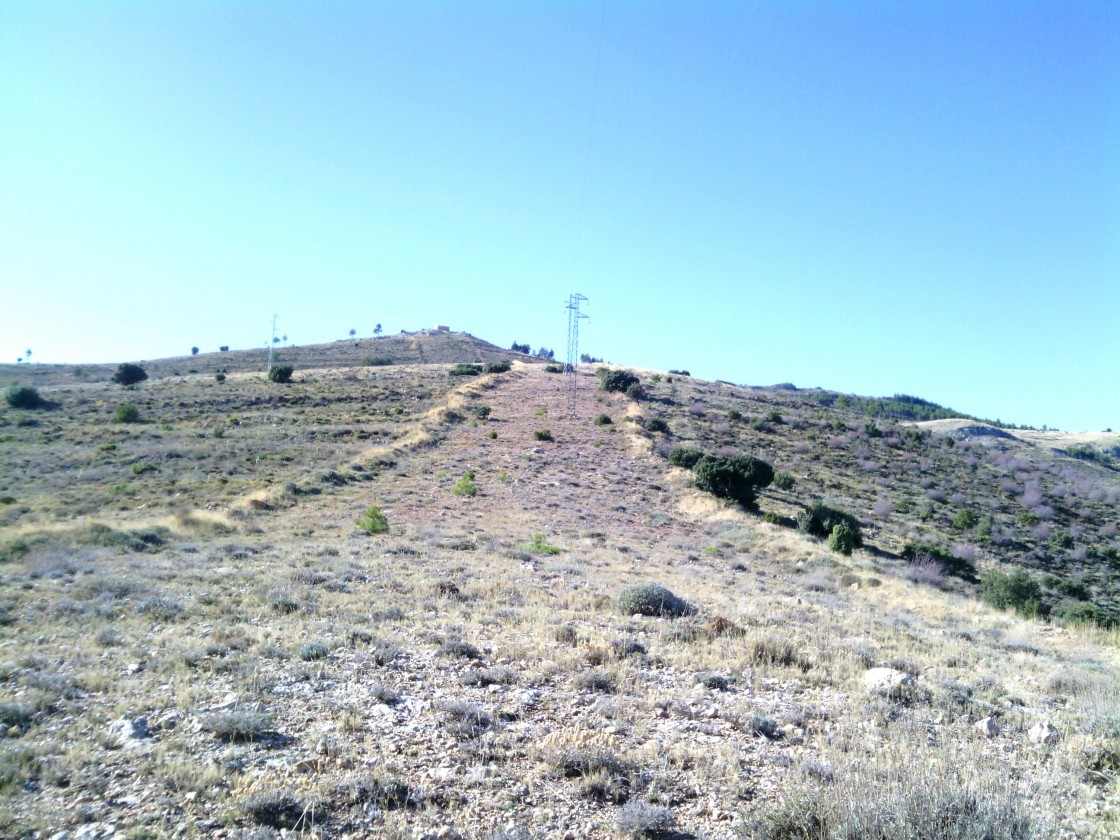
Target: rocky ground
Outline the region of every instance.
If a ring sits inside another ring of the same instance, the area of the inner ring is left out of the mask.
[[[0,833],[15,837],[265,837],[293,831],[323,837],[806,837],[805,816],[845,808],[849,827],[900,813],[911,825],[941,818],[1022,831],[992,837],[1108,837],[1116,834],[1120,720],[1115,632],[1064,628],[992,610],[970,596],[905,579],[882,552],[830,553],[824,544],[702,495],[657,452],[658,439],[626,419],[662,410],[597,390],[589,371],[580,376],[576,414],[569,417],[566,377],[520,364],[512,372],[455,383],[385,439],[338,451],[290,489],[267,487],[223,500],[205,517],[180,514],[150,544],[120,543],[129,515],[119,513],[107,534],[82,519],[31,538],[0,567],[4,620],[0,632],[0,716],[3,722]],[[679,617],[635,615],[619,597],[644,582],[663,586],[694,608]],[[354,522],[373,504],[388,518],[388,533],[367,535]],[[456,494],[469,472],[475,494]]]

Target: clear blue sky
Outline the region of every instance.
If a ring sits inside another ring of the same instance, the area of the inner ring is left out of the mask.
[[[578,291],[590,298],[580,349],[613,361],[753,384],[793,383],[870,395],[911,393],[981,416],[1072,430],[1120,427],[1120,8],[1117,2],[473,2],[5,2],[0,9],[0,357],[11,363],[28,347],[41,362],[121,361],[267,343],[272,314],[292,342],[309,342],[445,323],[507,347],[513,340],[565,350],[567,294]]]

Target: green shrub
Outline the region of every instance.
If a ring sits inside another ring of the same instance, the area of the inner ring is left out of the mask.
[[[667,372],[670,374],[678,375],[688,377],[690,377],[690,372],[687,370],[682,370],[672,369]]]
[[[1041,591],[1038,583],[1023,569],[1017,569],[1009,574],[994,572],[984,576],[981,582],[981,600],[999,609],[1011,609],[1026,617],[1033,617],[1039,613]]]
[[[669,427],[665,420],[661,418],[639,418],[639,423],[643,429],[650,432],[659,433],[669,433]]]
[[[511,368],[511,360],[502,360],[495,362],[488,362],[483,365],[483,372],[489,374],[501,373],[508,372]]]
[[[555,364],[549,364],[545,366],[545,371],[549,373],[553,373],[558,374],[565,373],[565,369],[564,366]]]
[[[148,375],[144,369],[138,365],[131,363],[123,363],[118,366],[111,379],[112,382],[125,386],[135,384],[148,379]]]
[[[324,658],[329,655],[329,648],[325,643],[317,641],[311,641],[300,646],[297,653],[298,658],[305,661],[311,661]]]
[[[612,418],[608,415],[604,413],[600,413],[596,418],[594,422],[595,426],[604,426],[613,424]]]
[[[1064,624],[1092,624],[1106,628],[1111,628],[1117,626],[1117,617],[1101,606],[1086,601],[1064,600],[1058,606],[1056,611]]]
[[[474,482],[475,474],[474,470],[467,470],[454,486],[451,492],[456,495],[471,496],[478,494],[478,489]]]
[[[1069,532],[1061,530],[1055,530],[1050,536],[1048,541],[1050,546],[1056,549],[1072,549],[1075,543],[1073,537]]]
[[[488,406],[475,406],[469,410],[478,420],[487,420],[493,410]]]
[[[220,372],[215,374],[215,382],[222,383],[226,381],[226,375]]]
[[[795,479],[789,474],[785,472],[777,472],[774,477],[773,484],[774,487],[781,490],[791,490],[795,485]]]
[[[797,527],[801,531],[820,538],[829,538],[837,524],[845,524],[851,532],[854,547],[862,546],[862,536],[860,523],[854,516],[832,508],[819,502],[814,504],[797,516]]]
[[[694,464],[695,486],[720,498],[732,500],[746,507],[752,506],[756,499],[758,490],[768,486],[773,480],[774,473],[770,464],[749,456],[741,456],[719,457],[704,455]]]
[[[979,524],[980,519],[977,513],[970,509],[963,509],[956,514],[952,521],[952,525],[955,529],[962,530],[969,530]]]
[[[114,422],[123,423],[135,423],[140,421],[140,413],[137,407],[131,404],[120,404],[115,410],[113,416]]]
[[[393,362],[392,358],[388,356],[365,356],[360,363],[363,366],[391,366]]]
[[[13,382],[5,391],[5,400],[10,407],[21,409],[37,409],[44,406],[45,402],[34,387],[23,385]]]
[[[548,442],[554,441],[551,431],[547,429],[534,431],[534,437],[537,441]]]
[[[481,365],[475,364],[460,363],[453,366],[449,371],[449,376],[478,376],[482,371]]]
[[[696,613],[697,609],[662,586],[651,582],[645,582],[625,587],[618,596],[618,610],[627,615],[634,615],[676,617],[690,615]]]
[[[669,452],[668,458],[669,462],[675,466],[681,467],[687,469],[692,469],[701,458],[704,457],[704,453],[698,449],[685,447],[678,447]]]
[[[638,402],[645,400],[647,396],[646,391],[640,383],[635,383],[625,388],[625,393],[628,398]]]
[[[833,526],[832,530],[828,538],[828,544],[830,549],[845,555],[850,555],[855,547],[855,537],[850,527],[845,522],[840,522]]]
[[[380,534],[387,533],[389,529],[389,525],[387,519],[377,506],[369,506],[356,522],[356,526],[360,529],[370,534]]]
[[[543,533],[536,533],[530,543],[519,543],[517,547],[520,550],[539,555],[557,555],[561,553],[562,549],[548,543]]]
[[[278,365],[271,368],[268,373],[268,379],[275,383],[283,384],[291,382],[294,369],[293,365]]]
[[[638,377],[629,371],[621,370],[612,371],[604,368],[597,371],[600,381],[600,390],[608,392],[616,392],[625,393],[630,387],[641,385]]]
[[[727,412],[728,420],[735,422],[742,420],[742,415],[740,411],[736,409],[732,409]]]

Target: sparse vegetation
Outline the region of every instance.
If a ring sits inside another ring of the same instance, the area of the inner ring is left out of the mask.
[[[397,364],[376,374],[359,366],[373,339],[284,350],[306,376],[289,389],[261,377],[261,349],[197,358],[197,376],[175,376],[184,359],[145,362],[155,386],[123,396],[108,379],[114,366],[91,365],[80,383],[67,367],[20,369],[61,409],[37,415],[0,405],[0,620],[6,652],[0,664],[0,835],[26,837],[58,833],[288,835],[465,836],[765,836],[808,837],[1102,838],[1115,834],[1117,635],[1120,478],[1102,462],[985,432],[979,444],[966,427],[917,427],[820,401],[821,393],[642,375],[648,401],[637,407],[610,393],[582,391],[579,417],[567,416],[564,385],[531,359],[512,374],[468,381],[447,376],[451,365],[513,355],[454,336],[415,334],[377,340]],[[744,454],[773,464],[774,481],[755,490],[762,517],[689,489],[698,461]],[[866,669],[893,668],[916,682],[896,697],[869,692]],[[123,397],[140,410],[143,426],[108,423]],[[867,550],[846,556],[836,538],[855,523]],[[1054,743],[1034,744],[1032,726],[1054,725]],[[982,735],[975,723],[997,710],[998,735]],[[375,500],[376,527],[350,525]],[[471,498],[451,493],[467,475],[480,491]],[[650,420],[664,420],[673,439],[647,434]],[[563,445],[533,442],[545,422]],[[1035,583],[993,585],[992,572]],[[819,523],[812,540],[792,525]],[[953,526],[963,509],[980,521]]]

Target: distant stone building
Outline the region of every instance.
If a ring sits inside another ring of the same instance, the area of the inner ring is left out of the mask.
[[[446,325],[441,325],[437,324],[435,328],[436,332],[450,332],[450,327]]]

